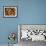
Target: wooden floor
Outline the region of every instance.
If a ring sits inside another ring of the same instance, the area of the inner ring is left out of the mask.
[[[46,42],[40,41],[36,41],[32,42],[31,40],[25,41],[27,40],[21,40],[19,46],[46,46]]]
[[[25,41],[27,40],[21,40],[19,44],[12,45],[15,46],[46,46],[46,42],[38,41],[32,42],[31,40]],[[8,46],[8,44],[0,44],[0,46]]]

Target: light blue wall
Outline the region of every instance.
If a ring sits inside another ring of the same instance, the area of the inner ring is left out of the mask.
[[[20,9],[21,9],[21,13],[19,14],[21,14],[20,19],[20,23],[23,24],[23,23],[26,24],[46,24],[46,0],[21,0]]]
[[[16,36],[18,34],[17,25],[18,21],[18,17],[16,18],[3,18],[3,6],[16,6],[18,9],[18,0],[0,0],[0,44],[6,44],[10,41],[8,41],[8,36],[10,32],[16,32]],[[19,38],[17,38],[15,42],[17,43],[19,41],[17,39]]]
[[[8,41],[7,37],[9,33],[10,32],[16,32],[17,35],[18,30],[17,29],[17,25],[20,24],[46,24],[46,0],[0,0],[0,44],[3,43],[5,44],[6,43],[7,45]],[[3,6],[17,6],[18,10],[18,16],[15,18],[3,18]],[[16,42],[17,44],[17,39]]]

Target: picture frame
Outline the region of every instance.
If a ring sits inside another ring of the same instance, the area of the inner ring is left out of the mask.
[[[3,7],[3,11],[4,15],[3,13],[4,17],[8,17],[12,18],[13,17],[17,17],[17,7],[15,6],[5,6]]]

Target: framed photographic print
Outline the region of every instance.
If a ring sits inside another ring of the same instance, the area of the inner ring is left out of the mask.
[[[4,9],[4,17],[16,17],[17,15],[17,7],[13,6],[5,6]]]

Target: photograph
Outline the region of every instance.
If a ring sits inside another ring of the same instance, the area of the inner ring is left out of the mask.
[[[5,6],[4,9],[4,17],[16,17],[17,15],[17,7],[7,6]]]

